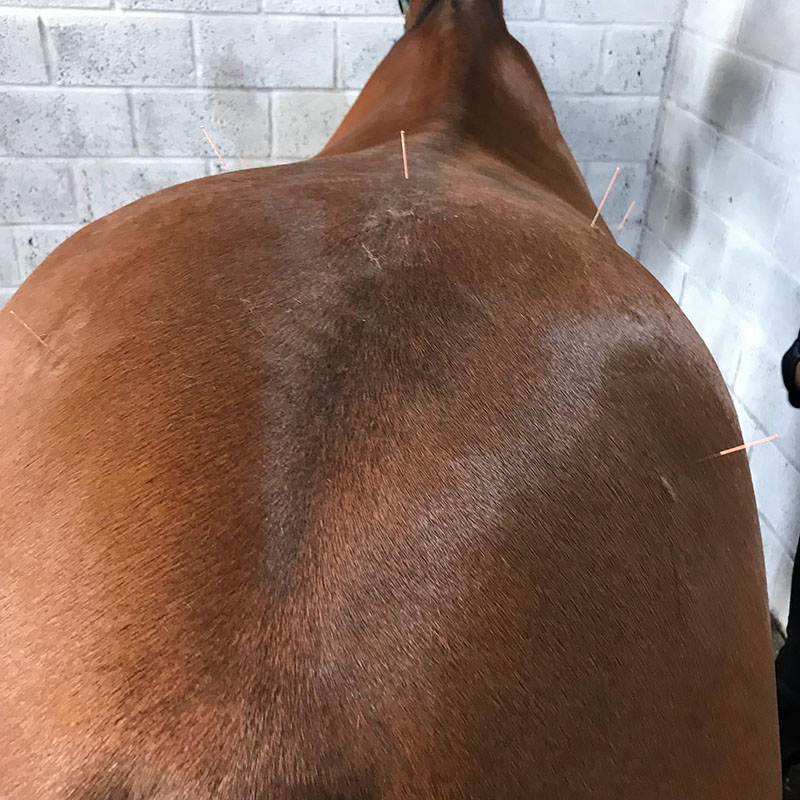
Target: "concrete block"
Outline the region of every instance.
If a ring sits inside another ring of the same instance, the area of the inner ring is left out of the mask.
[[[51,89],[30,90],[22,89],[0,89],[0,119],[12,124],[0,125],[0,153],[12,155],[59,156],[107,155],[112,156],[129,155],[134,151],[129,110],[124,92],[118,90],[94,91]]]
[[[774,444],[770,443],[753,449],[750,460],[755,492],[759,510],[781,539],[788,538],[788,532],[797,530],[797,521],[800,517],[800,474],[782,455]]]
[[[629,254],[635,258],[639,250],[643,230],[640,220],[632,223],[628,222],[622,231],[618,231],[616,225],[612,227],[612,232],[618,245]]]
[[[724,42],[733,42],[736,38],[744,6],[746,0],[692,0],[687,5],[682,22],[684,27],[708,37],[720,40]]]
[[[683,290],[683,286],[686,275],[686,267],[652,232],[645,230],[643,234],[639,258],[641,262],[659,281],[670,294],[677,303],[681,301]]]
[[[667,102],[664,113],[664,125],[657,157],[658,162],[683,188],[692,193],[698,193],[705,184],[710,163],[716,147],[717,135],[716,131],[692,113],[682,109],[672,102]]]
[[[717,48],[713,47],[708,41],[687,31],[681,31],[678,39],[669,90],[669,98],[680,105],[687,106],[702,114],[705,104],[706,87]]]
[[[224,159],[269,157],[271,150],[270,97],[265,91],[239,91],[218,89],[209,91],[199,90],[133,91],[134,120],[139,153],[150,156],[214,156],[212,151],[200,127],[204,125]]]
[[[641,222],[647,199],[646,189],[647,179],[647,168],[645,164],[625,164],[622,169],[603,210],[603,217],[614,233],[627,211],[632,201],[636,201],[637,205],[632,213],[628,224],[635,226]],[[599,204],[615,171],[617,164],[590,162],[586,172],[586,180],[595,203]]]
[[[75,169],[80,221],[85,223],[103,216],[137,199],[172,185],[205,176],[205,160],[188,162],[152,161],[143,162],[103,161],[76,165]]]
[[[229,12],[257,12],[259,8],[259,0],[119,0],[120,6],[127,9],[136,10],[194,11]]]
[[[0,308],[3,308],[8,302],[16,291],[16,288],[4,288],[0,287]]]
[[[776,257],[793,270],[797,269],[797,260],[800,253],[800,180],[795,180],[790,186],[787,202],[781,214],[778,222],[774,250]]]
[[[744,236],[737,235],[730,239],[721,264],[719,289],[744,316],[760,326],[769,341],[775,343],[776,350],[785,342],[786,347],[793,341],[800,326],[800,281],[782,269],[769,253]]]
[[[19,269],[15,241],[12,227],[0,227],[0,286],[8,287],[18,285],[22,280]]]
[[[511,33],[529,52],[540,73],[548,93],[593,93],[597,91],[602,35],[602,28],[591,26],[569,26],[523,22],[511,22],[508,27]]]
[[[274,156],[284,158],[306,158],[320,151],[341,122],[351,104],[350,99],[342,93],[288,92],[276,92],[273,97],[274,141]]]
[[[0,83],[47,84],[48,78],[41,42],[37,18],[15,16],[3,12],[0,16],[0,70]]]
[[[744,337],[741,342],[742,358],[733,389],[752,416],[767,435],[779,434],[781,438],[771,447],[776,447],[796,469],[800,471],[800,451],[797,446],[800,436],[800,413],[789,405],[780,372],[781,353],[790,345],[794,335],[787,342],[764,343],[764,334],[758,326],[744,327]]]
[[[659,107],[659,100],[655,98],[555,97],[553,104],[562,131],[577,160],[646,161],[652,151]]]
[[[756,143],[770,155],[796,169],[800,168],[800,74],[792,73],[782,70],[775,70],[764,110],[757,117],[758,130],[756,136]]]
[[[718,264],[727,240],[728,228],[725,222],[704,203],[679,187],[675,187],[672,194],[668,211],[666,216],[662,235],[665,242],[691,269],[692,274],[698,279],[703,281],[709,288],[713,288],[718,278]]]
[[[302,14],[341,15],[370,15],[399,16],[399,8],[396,0],[263,0],[263,7],[266,12]]]
[[[196,28],[198,56],[203,84],[211,86],[260,87],[332,87],[334,79],[334,22],[323,20],[291,19],[280,17],[251,18],[247,17],[215,17],[199,18]]]
[[[638,0],[606,0],[600,3],[595,0],[548,0],[544,13],[548,19],[593,22],[642,23],[669,22],[675,21],[681,4],[679,0],[651,0],[645,3]]]
[[[744,140],[752,138],[756,125],[756,116],[766,94],[770,78],[770,67],[750,58],[712,44],[705,39],[685,31],[680,36],[669,97],[681,105],[688,106],[706,121]]]
[[[745,141],[751,140],[756,128],[758,111],[761,107],[769,85],[771,68],[766,65],[739,54],[724,50],[716,49],[707,82],[703,111],[704,118],[720,128]]]
[[[762,439],[770,435],[764,431],[742,402],[737,396],[732,395],[732,397],[737,414],[742,435],[742,443],[747,443]],[[749,459],[752,454],[753,450],[752,449],[745,451]]]
[[[738,334],[739,327],[738,322],[726,298],[717,292],[712,292],[691,277],[686,277],[681,304],[682,309],[703,339],[713,356],[728,386],[733,385],[739,363],[741,352],[741,338]]]
[[[800,49],[797,44],[800,39],[800,17],[796,0],[748,0],[741,25],[738,42],[741,48],[758,56],[781,63],[793,69],[800,69]]]
[[[660,169],[656,169],[651,180],[650,193],[646,207],[646,224],[648,228],[657,238],[661,237],[667,217],[673,188],[673,184],[669,177]]]
[[[26,223],[31,222],[64,223],[77,221],[69,169],[65,163],[30,160],[0,159],[0,223]]]
[[[153,17],[121,18],[117,16],[84,16],[47,18],[54,57],[54,73],[56,84],[67,85],[190,85],[194,82],[194,68],[189,20],[172,17]]]
[[[724,138],[719,141],[710,166],[704,196],[711,208],[725,218],[732,227],[749,234],[758,242],[766,247],[771,247],[774,239],[777,223],[785,204],[789,180],[784,170],[777,167],[748,148],[730,139]]]
[[[660,95],[665,72],[665,67],[671,36],[671,30],[663,27],[649,27],[647,28],[612,28],[607,34],[603,51],[603,64],[601,76],[601,87],[605,93],[643,94]]]
[[[70,8],[109,8],[111,4],[111,0],[2,0],[3,6],[26,7],[34,6],[39,7]]]
[[[14,232],[20,278],[20,282],[33,272],[36,267],[57,247],[80,228],[77,226],[14,226]]]
[[[404,33],[404,25],[401,17],[395,21],[390,22],[367,20],[343,20],[339,23],[338,40],[338,81],[340,86],[351,88],[362,88],[375,69],[387,54],[393,45]]]
[[[530,20],[539,19],[542,14],[542,4],[541,0],[504,0],[504,11],[506,20]]]

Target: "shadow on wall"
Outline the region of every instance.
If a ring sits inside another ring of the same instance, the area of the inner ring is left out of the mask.
[[[748,329],[730,330],[725,298],[717,291],[727,282],[723,271],[731,265],[725,256],[729,229],[723,218],[727,209],[721,209],[720,204],[733,204],[735,198],[711,196],[714,186],[730,184],[718,174],[722,168],[720,131],[743,132],[754,126],[763,96],[763,86],[754,83],[749,74],[742,71],[742,61],[730,52],[720,50],[716,59],[696,66],[696,62],[705,60],[679,54],[672,94],[666,110],[667,124],[662,141],[662,148],[668,161],[667,170],[675,183],[667,208],[652,204],[647,215],[664,214],[662,238],[689,267],[683,290],[682,305],[711,350],[728,384],[733,385],[743,342],[737,341],[737,333],[746,334]],[[733,162],[728,169],[733,171],[737,167]]]
[[[745,130],[753,123],[761,104],[763,89],[738,68],[739,61],[723,51],[711,67],[697,106],[703,109],[701,118],[716,128],[728,131]],[[675,168],[683,189],[676,191],[667,214],[665,236],[677,252],[685,252],[696,236],[710,238],[700,223],[705,210],[702,204],[705,180],[715,148],[688,135],[682,141]],[[723,252],[710,252],[717,243],[722,250],[723,242],[707,241],[697,243],[710,251],[706,255],[721,257]],[[691,80],[691,76],[676,75],[676,79]]]

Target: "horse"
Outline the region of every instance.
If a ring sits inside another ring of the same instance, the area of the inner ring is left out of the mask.
[[[406,28],[320,155],[300,164],[219,174],[152,194],[84,227],[49,255],[0,314],[0,486],[0,797],[15,800],[380,800],[423,799],[748,800],[779,796],[781,782],[766,590],[756,508],[745,454],[713,455],[742,439],[734,408],[716,365],[694,329],[657,281],[615,243],[605,223],[592,224],[596,206],[561,134],[536,66],[504,24],[501,0],[409,0]]]

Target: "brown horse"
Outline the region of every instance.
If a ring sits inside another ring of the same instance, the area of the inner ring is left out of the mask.
[[[594,204],[561,135],[535,66],[505,27],[497,0],[412,0],[406,30],[320,157],[303,164],[220,175],[158,192],[88,226],[51,254],[0,315],[0,489],[0,797],[4,800],[361,800],[413,798],[664,800],[767,800],[780,792],[774,688],[759,533],[746,456],[705,457],[742,440],[732,405],[712,357],[677,307],[649,274],[591,222]],[[403,179],[399,129],[407,130],[410,178]]]

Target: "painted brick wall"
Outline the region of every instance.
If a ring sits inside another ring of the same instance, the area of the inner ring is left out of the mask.
[[[287,162],[313,154],[333,131],[370,73],[402,30],[396,0],[0,0],[0,304],[58,242],[82,225],[142,195],[171,184],[208,174],[219,168],[199,126],[207,126],[231,168]],[[621,218],[631,199],[639,200],[638,209],[620,242],[632,251],[637,249],[668,49],[680,0],[505,0],[511,31],[528,47],[541,70],[565,132],[597,198],[601,195],[617,163],[625,168],[607,212],[609,223]]]
[[[800,4],[795,0],[688,0],[675,51],[640,257],[680,303],[715,355],[737,403],[746,441],[777,433],[780,442],[751,450],[750,460],[759,507],[772,607],[786,621],[792,561],[800,525],[800,413],[787,405],[779,372],[779,359],[800,328]]]

